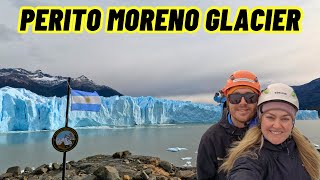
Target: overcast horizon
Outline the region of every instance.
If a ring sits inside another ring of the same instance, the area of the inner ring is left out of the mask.
[[[212,99],[215,92],[222,88],[230,74],[234,71],[242,69],[251,71],[255,73],[263,86],[275,82],[282,82],[291,85],[302,85],[320,77],[320,64],[318,60],[320,56],[320,22],[320,1],[314,0],[286,0],[282,1],[268,0],[261,2],[254,0],[245,0],[239,1],[235,0],[225,1],[210,0],[204,1],[182,0],[146,1],[114,1],[103,2],[96,0],[49,1],[4,0],[0,2],[0,50],[1,68],[22,68],[32,72],[39,69],[48,74],[55,76],[61,76],[74,78],[84,75],[98,84],[108,86],[126,95],[133,96],[152,96],[156,97],[197,102],[213,103]],[[107,34],[102,31],[96,34],[83,33],[78,35],[70,34],[35,34],[29,33],[21,35],[16,32],[20,6],[32,6],[45,5],[68,6],[75,5],[92,6],[99,6],[103,9],[111,6],[198,6],[203,12],[211,6],[230,6],[233,15],[239,6],[300,6],[304,12],[304,17],[302,21],[302,32],[298,34],[208,34],[201,28],[196,34]]]

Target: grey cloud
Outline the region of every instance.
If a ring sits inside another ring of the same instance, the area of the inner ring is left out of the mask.
[[[117,89],[123,93],[127,95],[138,96],[144,95],[145,96],[149,95],[150,96],[168,96],[181,95],[181,94],[185,95],[189,95],[201,93],[211,93],[220,89],[224,84],[227,77],[221,74],[214,74],[206,76],[197,76],[178,74],[168,74],[158,78],[154,78],[146,76],[145,78],[141,78],[137,79],[133,77],[129,79],[127,78],[122,78],[120,82],[115,83],[113,87]],[[129,73],[126,77],[130,77]]]
[[[311,47],[319,47],[319,34],[309,30],[314,26],[305,26],[303,34],[299,35],[232,35],[210,34],[200,31],[195,34],[146,35],[136,34],[132,35],[124,34],[107,34],[103,32],[91,35],[85,33],[78,35],[50,35],[28,34],[23,36],[23,41],[15,41],[9,45],[0,44],[1,67],[21,67],[32,71],[40,69],[47,73],[54,75],[77,77],[81,75],[85,75],[99,84],[105,84],[127,95],[136,96],[173,96],[211,93],[222,88],[230,73],[239,69],[246,69],[256,73],[263,85],[273,82],[282,81],[288,82],[289,79],[311,80],[320,68],[317,62],[318,51],[310,51]],[[117,6],[123,5],[128,6],[134,5],[138,6],[145,5],[153,6],[164,5],[194,5],[204,8],[211,6],[209,1],[167,1],[159,3],[161,1],[112,1],[107,4],[97,1],[81,0],[59,3],[65,5],[77,5],[81,4],[107,6],[111,4]],[[43,5],[44,1],[26,1],[12,0],[16,8],[25,5],[35,6]],[[232,2],[218,1],[217,6]],[[297,56],[302,57],[311,56],[308,60],[296,58]],[[307,20],[314,22],[312,18],[306,16]],[[3,35],[9,33],[0,33],[0,41]],[[7,35],[12,41],[16,38]],[[310,48],[308,42],[313,42]],[[309,64],[305,70],[305,64]],[[251,1],[257,3],[259,1]]]
[[[15,31],[9,28],[5,25],[4,24],[0,24],[0,42],[4,42],[11,41],[17,41],[22,40],[21,35],[19,34]]]
[[[9,1],[13,4],[12,5],[18,8],[20,8],[22,6],[30,6],[35,7],[41,5],[43,5],[44,6],[49,4],[45,3],[44,3],[40,1],[34,1],[18,0],[11,0]]]

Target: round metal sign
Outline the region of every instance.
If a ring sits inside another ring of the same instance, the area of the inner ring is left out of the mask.
[[[77,132],[73,129],[69,127],[65,127],[61,128],[55,132],[52,138],[52,144],[54,148],[58,151],[63,152],[67,152],[71,150],[77,145],[78,141],[78,136]]]

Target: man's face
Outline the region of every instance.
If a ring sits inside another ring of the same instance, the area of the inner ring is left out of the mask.
[[[241,128],[245,126],[245,123],[252,119],[255,115],[256,114],[257,102],[249,104],[248,104],[244,98],[245,97],[242,97],[240,103],[236,104],[231,104],[228,98],[229,113],[230,111],[232,121],[235,126]],[[239,94],[254,93],[253,90],[245,88],[241,88],[234,91],[232,94]]]

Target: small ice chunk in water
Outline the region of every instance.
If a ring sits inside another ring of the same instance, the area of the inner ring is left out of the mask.
[[[192,167],[191,162],[192,161],[187,161],[186,164],[182,165],[185,167]]]
[[[176,148],[168,148],[167,151],[176,152],[179,150]]]
[[[183,150],[189,150],[187,148],[173,147],[172,148],[168,148],[167,151],[176,152]]]
[[[180,158],[183,160],[192,160],[192,157],[182,157],[184,158]]]

